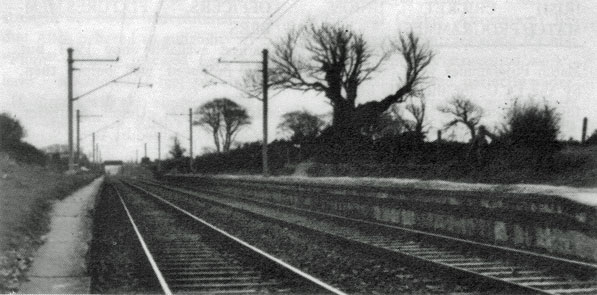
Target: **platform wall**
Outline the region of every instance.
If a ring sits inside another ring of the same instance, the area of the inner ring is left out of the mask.
[[[372,185],[350,185],[344,184],[303,182],[299,180],[279,180],[230,178],[224,177],[170,176],[169,181],[182,181],[200,186],[214,188],[227,192],[248,194],[256,198],[293,206],[382,222],[500,245],[524,249],[592,262],[597,262],[597,213],[596,208],[552,195],[500,193],[485,191],[461,191],[429,189],[417,189],[398,187],[380,187]]]

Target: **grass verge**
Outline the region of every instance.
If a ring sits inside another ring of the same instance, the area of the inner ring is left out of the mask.
[[[4,154],[0,154],[0,293],[5,293],[18,291],[19,284],[25,279],[25,273],[31,264],[34,252],[45,240],[44,236],[49,230],[50,221],[49,214],[53,202],[67,197],[71,192],[95,179],[99,175],[92,173],[85,173],[69,176],[39,166],[19,164]]]

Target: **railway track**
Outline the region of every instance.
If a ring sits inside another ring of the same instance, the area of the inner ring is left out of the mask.
[[[161,287],[165,294],[182,293],[205,294],[224,294],[319,293],[344,294],[338,290],[223,231],[179,207],[161,198],[151,198],[128,187],[113,182],[110,186],[111,192],[121,203]]]
[[[243,197],[242,194],[231,194],[203,188],[182,189],[155,182],[143,181],[143,185],[179,193],[213,203],[248,212],[259,218],[270,219],[331,237],[343,243],[388,255],[395,255],[447,271],[456,273],[460,276],[488,282],[496,286],[503,286],[522,292],[545,294],[597,294],[597,282],[596,277],[597,265],[509,248],[486,244],[385,224],[292,207]],[[263,206],[280,209],[277,213],[270,210],[264,214]],[[216,198],[216,194],[227,198]],[[561,270],[574,270],[569,273]]]

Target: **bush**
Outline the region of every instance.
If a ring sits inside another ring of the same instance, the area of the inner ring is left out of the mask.
[[[46,163],[46,155],[41,151],[36,148],[32,145],[28,143],[24,142],[19,142],[8,145],[2,146],[0,150],[4,151],[12,158],[17,161],[22,163],[33,164],[44,166]]]
[[[24,136],[25,132],[23,128],[18,119],[14,118],[8,113],[0,113],[0,147],[4,147],[12,145],[19,143]]]
[[[6,152],[10,157],[19,162],[33,164],[42,165],[46,165],[46,158],[45,154],[30,144],[20,140],[25,136],[25,131],[18,119],[15,118],[7,113],[0,113],[0,151]]]
[[[592,145],[597,145],[597,129],[595,130],[594,130],[592,134],[586,139],[585,144]]]
[[[541,104],[533,100],[521,104],[519,100],[515,100],[512,106],[507,113],[506,120],[500,139],[503,148],[506,148],[510,158],[510,163],[517,167],[519,165],[526,166],[530,165],[536,168],[543,167],[551,163],[555,154],[561,147],[557,140],[560,129],[560,115],[556,110],[545,102]]]

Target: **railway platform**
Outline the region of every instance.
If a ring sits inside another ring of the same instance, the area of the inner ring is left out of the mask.
[[[549,186],[545,185],[502,185],[458,183],[434,180],[331,177],[314,178],[294,177],[273,177],[220,175],[216,176],[173,175],[166,178],[172,181],[183,181],[202,186],[217,187],[221,190],[236,193],[241,191],[256,198],[265,198],[269,201],[309,209],[316,209],[329,213],[391,224],[453,236],[459,238],[472,239],[479,242],[533,251],[561,257],[577,259],[593,263],[597,262],[597,196],[597,189]],[[269,194],[262,194],[265,189]]]
[[[103,181],[102,176],[88,185],[76,191],[62,201],[55,203],[52,209],[50,231],[46,237],[46,242],[39,249],[34,257],[33,263],[28,273],[28,281],[20,287],[20,293],[59,293],[63,294],[82,293],[89,293],[90,278],[87,272],[87,264],[86,257],[91,235],[92,218],[89,212],[93,207],[95,198]]]

